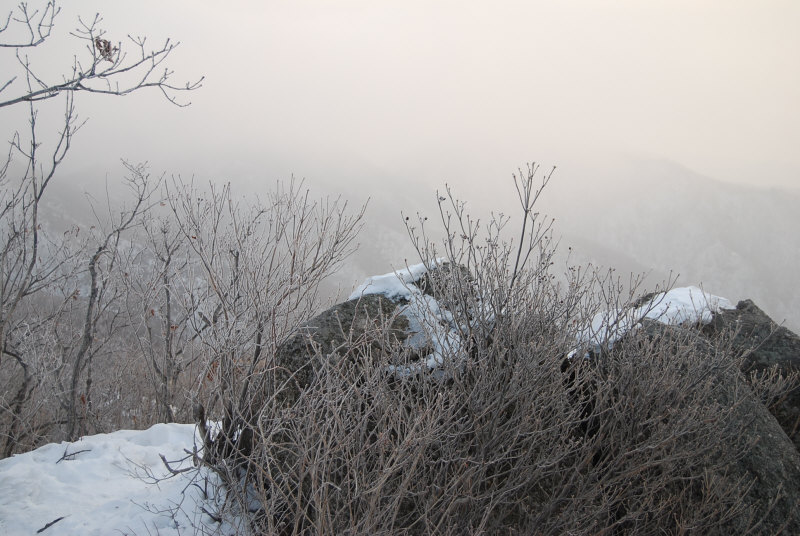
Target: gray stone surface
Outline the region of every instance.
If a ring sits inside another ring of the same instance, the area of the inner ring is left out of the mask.
[[[739,301],[735,310],[725,310],[715,315],[712,323],[704,328],[704,333],[712,336],[729,332],[735,333],[733,343],[735,350],[744,352],[744,373],[749,374],[753,371],[762,373],[776,366],[784,375],[800,372],[800,337],[786,328],[778,325],[750,300]],[[798,385],[782,400],[772,406],[770,410],[776,418],[797,449],[800,449],[800,385]]]
[[[377,352],[403,343],[410,336],[408,319],[402,314],[403,300],[391,299],[381,295],[365,295],[358,299],[343,302],[325,311],[305,324],[285,343],[277,350],[275,362],[279,368],[276,376],[280,389],[282,404],[291,404],[303,389],[307,387],[313,379],[316,359],[337,359],[348,353],[356,345],[363,349],[363,343],[368,342],[367,348]]]
[[[729,424],[739,431],[744,442],[753,444],[747,454],[739,460],[733,460],[728,473],[716,477],[735,481],[752,482],[752,487],[745,497],[745,505],[754,515],[753,519],[746,513],[732,520],[729,527],[731,534],[795,535],[800,533],[800,454],[774,417],[749,388],[743,376],[734,369],[714,371],[714,401],[733,408],[733,421]],[[670,339],[689,340],[698,351],[712,355],[716,352],[713,329],[701,333],[696,329],[678,326],[669,326],[648,320],[644,325],[645,331],[651,336],[673,335]]]

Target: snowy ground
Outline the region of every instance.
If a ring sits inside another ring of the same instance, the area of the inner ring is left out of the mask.
[[[158,424],[145,431],[123,431],[86,437],[74,443],[49,444],[27,453],[0,460],[0,534],[9,536],[42,534],[46,536],[67,535],[154,535],[219,534],[233,531],[228,527],[221,527],[203,511],[216,512],[214,497],[204,498],[214,492],[215,476],[194,469],[184,449],[191,450],[194,444],[194,424]],[[174,470],[191,469],[172,476],[161,459],[162,454]]]

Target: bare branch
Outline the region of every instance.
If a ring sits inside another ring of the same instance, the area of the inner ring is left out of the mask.
[[[22,2],[17,6],[16,11],[11,11],[6,18],[6,21],[0,29],[0,34],[7,31],[11,22],[21,25],[28,34],[28,40],[12,42],[4,42],[0,41],[0,48],[18,48],[35,47],[41,45],[50,35],[54,26],[54,21],[61,9],[54,0],[49,0],[41,11],[37,9],[30,13],[27,2]]]
[[[65,92],[83,92],[122,96],[147,88],[157,88],[169,102],[178,106],[188,106],[190,102],[179,102],[177,94],[201,88],[204,77],[177,85],[171,82],[174,72],[167,68],[162,70],[161,65],[179,44],[166,40],[160,48],[148,51],[145,47],[146,39],[127,36],[136,54],[129,60],[121,42],[115,45],[104,37],[105,33],[100,27],[103,19],[98,15],[89,23],[79,19],[79,26],[70,34],[86,44],[87,60],[75,59],[71,73],[58,83],[47,82],[36,76],[28,60],[20,56],[18,45],[8,45],[17,49],[17,58],[25,73],[36,82],[36,89],[31,87],[23,94],[0,102],[0,107],[11,106],[24,102],[36,102],[53,98]],[[34,25],[26,11],[19,21],[26,24],[33,30],[35,26],[48,34],[53,23]],[[44,42],[46,35],[40,39],[31,39],[31,43],[24,46],[39,46]],[[0,92],[8,88],[17,77],[3,83]],[[58,13],[48,6],[45,13]]]

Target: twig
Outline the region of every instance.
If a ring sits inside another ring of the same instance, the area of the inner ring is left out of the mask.
[[[38,530],[37,529],[37,534],[44,532],[47,529],[53,525],[67,517],[68,516],[62,516],[48,523],[43,527]]]
[[[211,513],[209,510],[204,507],[201,507],[201,510],[207,515],[215,522],[218,523],[222,523],[222,517],[216,514]]]
[[[159,454],[160,458],[167,469],[171,474],[176,475],[190,471],[197,469],[193,466],[181,469],[174,469],[171,467],[163,454]]]
[[[92,450],[90,449],[85,449],[73,452],[74,453],[67,453],[67,449],[65,449],[64,453],[62,456],[56,463],[57,464],[64,460],[71,461],[71,458],[77,455],[78,454],[85,452],[89,452]]]

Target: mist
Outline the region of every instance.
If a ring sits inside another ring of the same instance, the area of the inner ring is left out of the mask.
[[[153,173],[195,178],[195,182],[231,182],[243,196],[269,191],[279,179],[303,178],[316,195],[342,196],[356,206],[369,200],[361,249],[340,282],[345,285],[415,260],[405,233],[403,215],[436,215],[436,193],[447,185],[484,219],[493,211],[514,215],[516,200],[511,174],[533,160],[556,171],[541,200],[541,210],[556,218],[555,233],[583,261],[646,274],[651,282],[680,273],[679,284],[698,284],[733,301],[750,297],[776,319],[797,330],[800,325],[797,266],[800,259],[800,120],[799,3],[792,1],[741,2],[719,1],[421,2],[316,1],[211,3],[182,1],[102,3],[79,0],[62,6],[49,52],[31,51],[31,59],[46,73],[67,71],[77,46],[69,34],[80,17],[90,20],[100,10],[109,41],[125,43],[126,35],[146,35],[154,47],[169,37],[182,43],[168,60],[177,81],[205,79],[202,89],[179,97],[191,106],[176,108],[152,91],[119,98],[78,94],[75,105],[88,121],[76,137],[58,187],[73,191],[99,192],[124,174],[120,159],[148,163]],[[24,122],[24,111],[0,111],[4,136]],[[14,57],[0,57],[0,72],[15,69]],[[58,125],[58,105],[47,103],[54,127]]]

